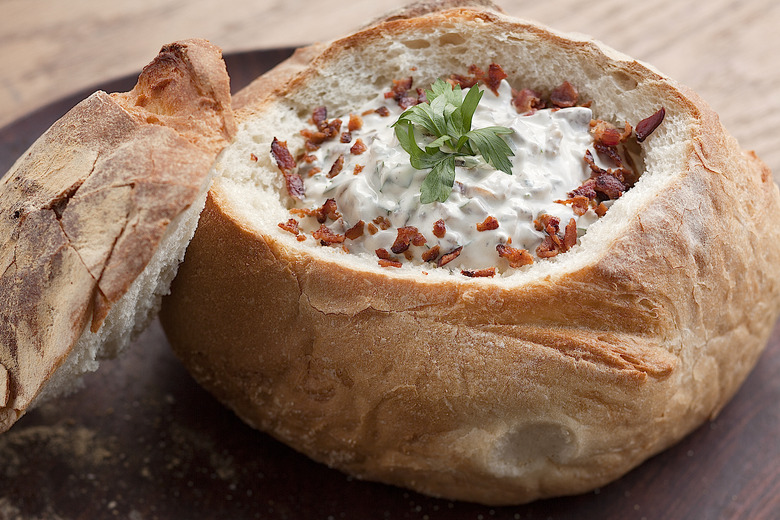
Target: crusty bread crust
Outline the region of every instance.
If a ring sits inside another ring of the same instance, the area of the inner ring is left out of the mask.
[[[149,263],[172,222],[208,188],[210,163],[235,132],[227,73],[218,48],[202,40],[188,40],[164,46],[157,58],[144,69],[135,88],[130,93],[109,95],[99,91],[76,106],[39,138],[0,181],[0,413],[0,432],[7,430],[37,397],[55,370],[67,359],[82,334],[97,333],[111,309]]]
[[[654,70],[593,41],[563,35],[489,11],[457,9],[375,25],[330,45],[283,87],[246,102],[237,116],[242,129],[215,166],[220,174],[161,316],[172,347],[197,380],[251,425],[268,432],[311,457],[360,477],[396,484],[437,496],[496,504],[516,504],[544,497],[583,492],[606,484],[673,443],[719,411],[740,385],[762,351],[780,309],[780,196],[767,167],[751,153],[743,153],[700,97]],[[544,91],[568,79],[593,103],[598,117],[637,121],[663,104],[668,119],[643,145],[644,176],[571,251],[508,277],[485,279],[421,273],[418,268],[382,269],[375,262],[300,243],[274,224],[285,219],[280,176],[268,158],[261,157],[254,178],[234,171],[251,149],[241,144],[242,135],[270,145],[271,136],[289,136],[302,127],[317,100],[347,114],[351,97],[363,101],[354,78],[363,77],[368,86],[417,64],[422,83],[452,71],[453,64],[480,60],[500,61],[513,82]],[[443,27],[470,43],[448,54],[438,31]],[[408,59],[391,54],[406,40]],[[426,34],[432,49],[418,42]],[[262,193],[244,198],[247,189]]]

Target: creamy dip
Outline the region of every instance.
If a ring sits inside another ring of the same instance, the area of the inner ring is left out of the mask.
[[[569,206],[554,201],[568,198],[567,194],[590,177],[590,169],[583,159],[587,149],[599,163],[589,128],[593,113],[586,107],[539,110],[530,114],[519,114],[512,104],[512,90],[504,79],[495,95],[490,89],[485,91],[473,117],[472,129],[498,125],[511,128],[514,133],[505,137],[512,151],[512,175],[496,170],[480,157],[462,157],[456,164],[455,186],[446,202],[420,203],[420,188],[429,170],[416,170],[411,166],[409,155],[401,147],[391,126],[403,111],[393,99],[387,99],[381,94],[358,110],[357,114],[365,113],[362,128],[351,132],[352,142],[327,141],[311,155],[315,157],[310,167],[322,170],[312,175],[302,168],[306,194],[301,207],[316,208],[329,198],[335,198],[342,220],[328,224],[334,233],[342,233],[362,219],[367,224],[379,216],[388,219],[392,227],[343,242],[351,253],[376,257],[376,249],[390,249],[400,227],[415,226],[426,238],[425,246],[412,246],[413,259],[403,261],[421,264],[420,253],[438,244],[442,254],[462,246],[460,256],[442,268],[453,270],[497,267],[500,272],[510,271],[507,261],[498,257],[495,246],[503,244],[534,253],[546,234],[535,229],[534,220],[544,213],[558,217],[562,228],[574,217],[580,235],[597,218],[592,209],[578,218]],[[494,217],[500,225],[494,230],[478,231],[476,226],[488,217]],[[329,179],[328,174],[332,165],[341,154],[345,158],[341,172]],[[443,220],[446,226],[446,236],[437,239],[432,230],[437,220]],[[350,154],[350,149],[359,137],[368,149],[360,155]],[[372,110],[380,106],[387,107],[391,115],[384,117]]]

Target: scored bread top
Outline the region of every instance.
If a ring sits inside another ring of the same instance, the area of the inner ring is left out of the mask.
[[[164,46],[155,60],[144,69],[135,88],[129,93],[109,95],[99,91],[77,105],[38,139],[0,181],[0,398],[0,432],[9,428],[33,401],[52,374],[62,364],[85,329],[97,332],[110,310],[149,263],[170,224],[208,188],[210,163],[235,132],[228,79],[220,49],[203,40],[187,40]]]

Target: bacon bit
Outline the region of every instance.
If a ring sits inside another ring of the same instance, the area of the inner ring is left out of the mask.
[[[391,114],[388,108],[384,106],[382,106],[373,111],[382,117],[387,117]]]
[[[594,159],[590,151],[591,150],[586,150],[584,158],[585,161],[591,169],[592,173],[596,174],[600,174],[606,172],[596,164]]]
[[[343,154],[340,154],[330,169],[329,173],[327,174],[327,178],[332,178],[339,174],[342,171],[344,163],[344,158]]]
[[[364,165],[356,165],[353,171],[353,175],[357,175],[364,170]]]
[[[352,138],[351,132],[347,131],[349,132],[342,132],[340,138],[340,142],[345,144],[351,142]]]
[[[447,82],[454,86],[457,85],[463,89],[472,87],[478,83],[479,79],[475,77],[466,76],[458,74],[451,74]]]
[[[435,245],[423,253],[422,253],[421,257],[423,261],[428,262],[436,260],[438,258],[440,250],[440,245]]]
[[[369,232],[371,235],[375,235],[378,231],[377,227],[372,223],[367,224],[367,228]]]
[[[446,233],[446,225],[444,219],[439,219],[434,223],[433,228],[433,234],[438,238],[443,238]]]
[[[624,142],[632,133],[630,124],[626,122],[622,132],[610,123],[602,120],[591,120],[590,125],[593,136],[596,143],[600,143],[606,146],[617,146],[620,142]]]
[[[463,246],[460,246],[443,255],[438,259],[437,263],[437,267],[441,267],[449,263],[457,258],[460,254],[462,250]]]
[[[403,252],[404,257],[408,260],[410,261],[413,260],[414,256],[414,254],[411,250],[407,250]]]
[[[515,107],[518,113],[526,113],[545,108],[546,104],[541,98],[540,94],[530,89],[524,89],[520,91],[512,90],[513,98],[512,103]]]
[[[274,136],[271,146],[271,153],[277,165],[283,174],[289,174],[295,169],[296,165],[295,160],[289,150],[286,141],[280,141]]]
[[[348,125],[348,130],[351,132],[361,129],[363,125],[363,121],[362,117],[356,114],[351,114],[349,118]]]
[[[624,185],[620,180],[610,173],[606,173],[598,176],[595,180],[594,190],[598,193],[602,193],[608,198],[612,200],[619,198],[626,189]]]
[[[565,80],[563,83],[552,91],[550,97],[551,102],[555,107],[562,108],[572,107],[576,105],[578,100],[578,91],[572,84]]]
[[[587,180],[584,184],[572,191],[566,195],[570,198],[574,198],[578,196],[582,196],[586,197],[590,200],[596,199],[598,195],[595,190],[595,180],[591,178]]]
[[[481,223],[477,223],[476,226],[477,231],[481,232],[485,231],[494,230],[498,228],[499,224],[497,220],[493,216],[489,216]]]
[[[554,202],[561,204],[567,205],[571,205],[573,211],[575,215],[580,216],[584,215],[588,211],[589,207],[590,200],[586,197],[581,195],[576,196],[565,200],[557,200]]]
[[[392,258],[390,254],[387,250],[383,248],[375,249],[375,253],[378,258],[387,260]]]
[[[279,223],[278,226],[282,229],[291,233],[295,235],[299,235],[299,222],[296,220],[291,218],[285,223]]]
[[[516,268],[534,263],[533,258],[526,249],[520,249],[501,244],[497,244],[496,249],[499,256],[508,260],[511,268]]]
[[[291,197],[301,200],[305,197],[305,187],[303,183],[303,179],[296,173],[284,173],[285,182],[288,193]]]
[[[308,172],[308,176],[311,177],[322,171],[321,168],[317,167],[312,167]]]
[[[425,237],[421,233],[417,233],[412,239],[412,245],[419,246],[424,246],[427,241]]]
[[[571,218],[569,222],[565,228],[563,243],[563,252],[565,252],[572,248],[576,244],[577,240],[577,233],[576,222],[574,218]]]
[[[321,224],[320,228],[312,233],[312,235],[315,239],[319,240],[322,245],[329,245],[339,243],[343,243],[346,237],[343,235],[334,233],[333,231],[328,228],[325,224]]]
[[[396,260],[379,259],[378,264],[382,267],[390,267],[401,268],[403,265],[400,261]]]
[[[321,207],[316,209],[296,208],[290,209],[290,212],[301,217],[307,216],[311,217],[312,216],[316,218],[318,222],[322,224],[329,218],[334,221],[341,217],[340,213],[337,210],[337,205],[335,199],[329,197]]]
[[[421,88],[417,88],[416,90],[417,94],[417,100],[418,104],[424,103],[428,103],[427,96],[425,89]]]
[[[636,126],[636,134],[638,142],[643,142],[662,122],[665,116],[665,108],[663,107],[650,116],[640,121]]]
[[[358,138],[355,142],[350,149],[350,152],[354,155],[359,155],[363,153],[367,150],[367,146],[365,144],[362,140],[363,139]]]
[[[258,157],[253,153],[250,153],[250,158],[253,162],[257,162],[258,161]]]
[[[365,224],[363,220],[359,220],[356,224],[346,231],[345,232],[345,237],[351,240],[355,240],[360,237],[363,236]]]
[[[601,202],[594,210],[598,217],[603,217],[606,213],[608,209],[608,207],[603,203],[605,202]]]
[[[298,234],[296,237],[296,238],[299,242],[304,241],[306,240],[306,236],[303,234]]]
[[[556,256],[558,253],[558,249],[550,236],[546,236],[541,245],[539,245],[536,250],[536,255],[540,258],[550,258]]]
[[[411,243],[412,238],[419,234],[417,228],[413,226],[406,226],[397,229],[397,236],[391,248],[391,251],[396,254],[400,254],[408,249]]]
[[[310,154],[305,154],[302,158],[302,160],[308,164],[310,164],[316,161],[317,159],[316,155]]]
[[[612,160],[616,167],[621,168],[623,165],[622,158],[619,153],[616,146],[611,146],[598,142],[594,142],[594,148],[600,153],[606,156]]]
[[[328,136],[328,139],[332,138],[339,134],[341,129],[342,123],[342,119],[335,119],[330,122],[327,125],[322,131]]]
[[[379,226],[380,229],[385,230],[389,229],[392,225],[390,221],[385,217],[381,216],[374,218],[373,223],[374,223]]]
[[[492,63],[489,65],[487,77],[485,79],[485,83],[488,88],[498,97],[498,89],[501,81],[509,76],[504,71],[501,66],[495,63]]]
[[[537,231],[544,231],[549,234],[557,234],[559,229],[560,220],[556,217],[542,212],[534,222],[535,227]]]
[[[324,106],[319,106],[314,109],[312,114],[311,121],[318,129],[322,131],[327,125],[327,108]]]
[[[468,277],[491,277],[495,276],[496,272],[495,266],[489,268],[485,268],[477,270],[461,270],[461,274]]]
[[[391,91],[385,93],[384,96],[387,99],[392,98],[398,101],[401,99],[412,86],[413,79],[410,75],[410,77],[392,81],[393,85]]]

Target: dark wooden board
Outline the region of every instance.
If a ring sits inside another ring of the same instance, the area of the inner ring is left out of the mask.
[[[768,347],[738,394],[714,421],[704,425],[674,447],[648,461],[612,485],[585,495],[541,501],[518,507],[490,507],[430,498],[391,486],[359,481],[312,461],[246,425],[194,383],[171,352],[158,322],[154,323],[121,359],[103,362],[99,372],[86,377],[84,390],[47,404],[26,415],[8,432],[0,436],[0,519],[57,520],[119,518],[132,520],[285,518],[290,519],[558,519],[780,519],[780,329],[776,330]],[[31,114],[0,130],[0,171],[5,171],[33,140],[88,92],[82,92]],[[225,58],[236,90],[289,54],[291,48],[229,55]],[[135,78],[124,78],[99,87],[110,91],[131,89]]]

